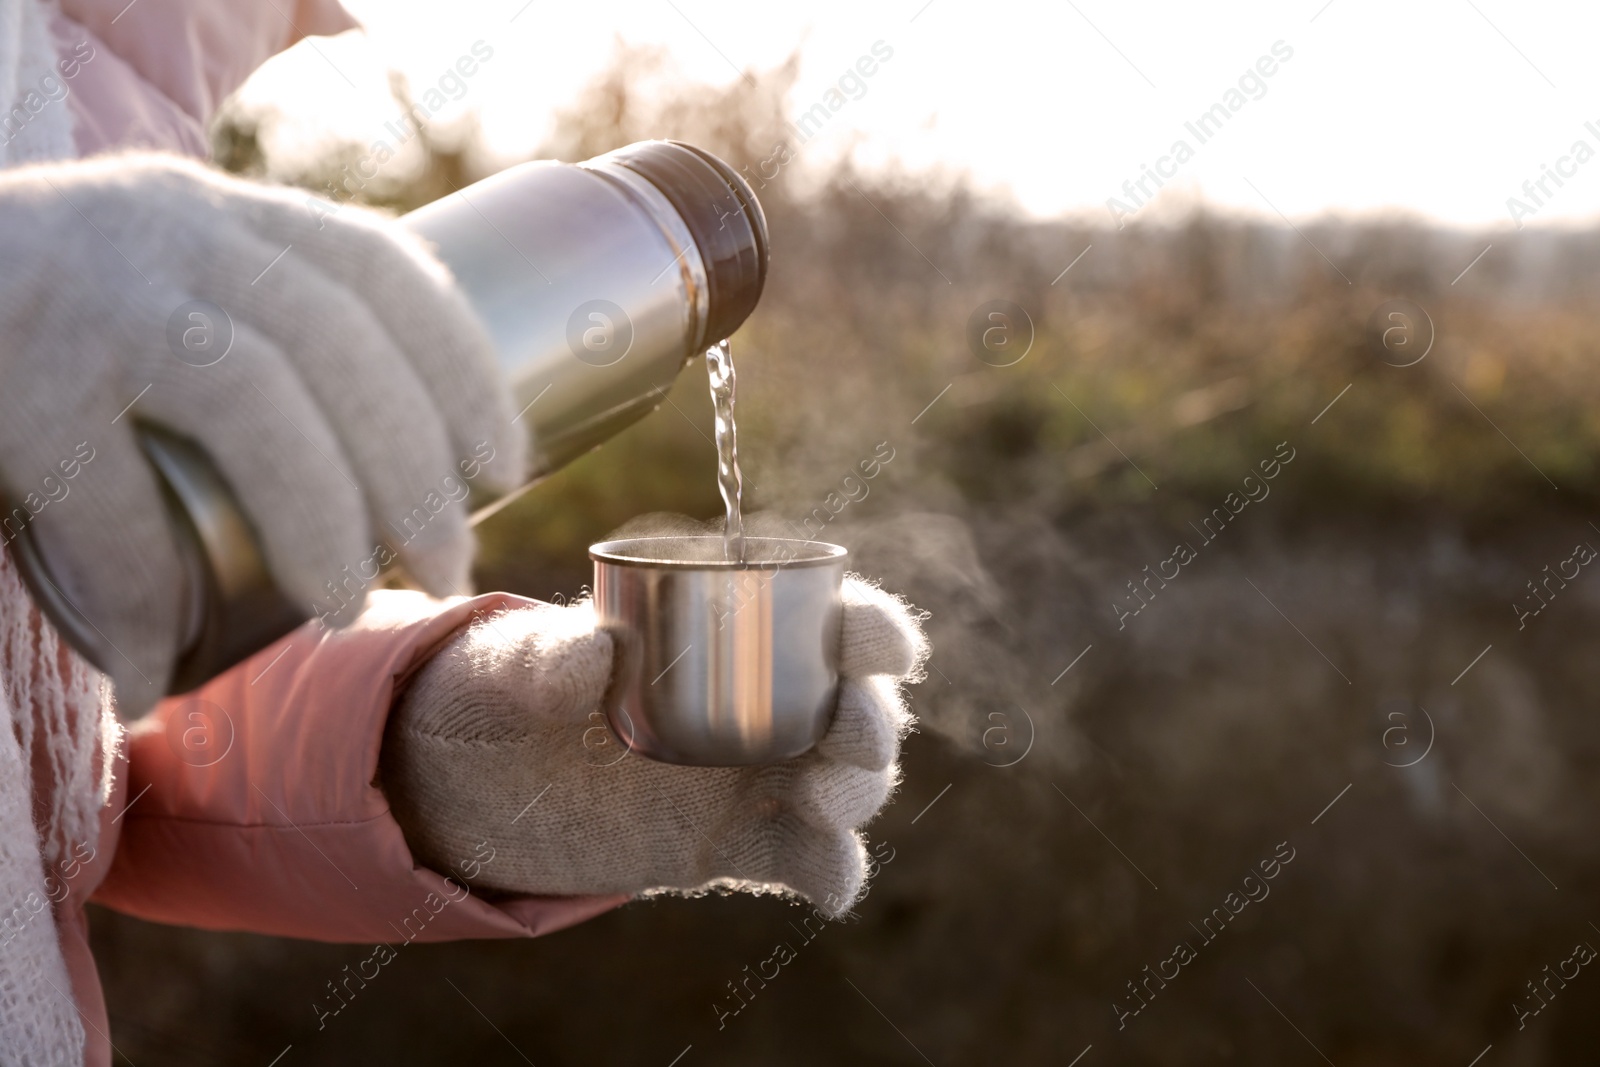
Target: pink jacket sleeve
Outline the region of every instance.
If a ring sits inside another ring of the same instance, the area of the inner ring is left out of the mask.
[[[209,153],[207,127],[218,105],[265,60],[307,36],[338,34],[359,24],[334,0],[121,0],[61,0],[51,26],[74,123],[74,143],[80,155],[133,147],[174,151],[202,157]]]
[[[628,896],[481,899],[459,881],[492,861],[502,842],[485,841],[451,871],[436,872],[416,864],[376,779],[384,725],[398,687],[436,650],[474,617],[528,602],[505,593],[437,602],[419,593],[379,591],[349,630],[330,631],[313,624],[300,629],[189,696],[169,699],[130,732],[127,807],[115,858],[95,901],[149,920],[213,929],[243,930],[327,941],[371,942],[536,936],[580,922],[626,901]]]

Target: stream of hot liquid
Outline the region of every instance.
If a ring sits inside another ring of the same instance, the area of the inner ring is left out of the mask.
[[[741,512],[742,480],[738,464],[736,427],[734,414],[736,378],[728,340],[723,341],[707,350],[706,357],[711,393],[715,414],[715,442],[717,454],[719,488],[725,507],[725,522],[723,534],[724,560],[743,562],[745,555],[745,542]]]

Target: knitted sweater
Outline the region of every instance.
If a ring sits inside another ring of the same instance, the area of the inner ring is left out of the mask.
[[[110,793],[112,759],[121,735],[103,679],[57,638],[29,599],[9,555],[0,553],[0,1046],[5,1064],[54,1065],[78,1063],[85,1035],[74,1002],[74,988],[59,944],[53,910],[70,892],[72,878],[99,842],[98,813]]]

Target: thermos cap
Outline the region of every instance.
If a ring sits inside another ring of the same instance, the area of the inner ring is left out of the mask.
[[[706,339],[709,344],[727,338],[743,323],[760,299],[768,268],[768,237],[765,217],[751,187],[727,164],[710,153],[677,141],[657,140],[634,143],[595,160],[617,164],[639,175],[660,191],[677,211],[695,241],[706,272],[709,294]]]

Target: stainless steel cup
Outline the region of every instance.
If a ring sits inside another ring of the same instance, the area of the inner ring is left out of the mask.
[[[780,762],[804,754],[820,740],[830,723],[837,696],[842,581],[848,552],[839,546],[779,538],[747,537],[745,563],[723,561],[721,536],[674,536],[615,540],[592,545],[595,603],[600,626],[612,635],[618,659],[605,707],[612,729],[626,745],[653,759],[676,764],[730,766]]]

